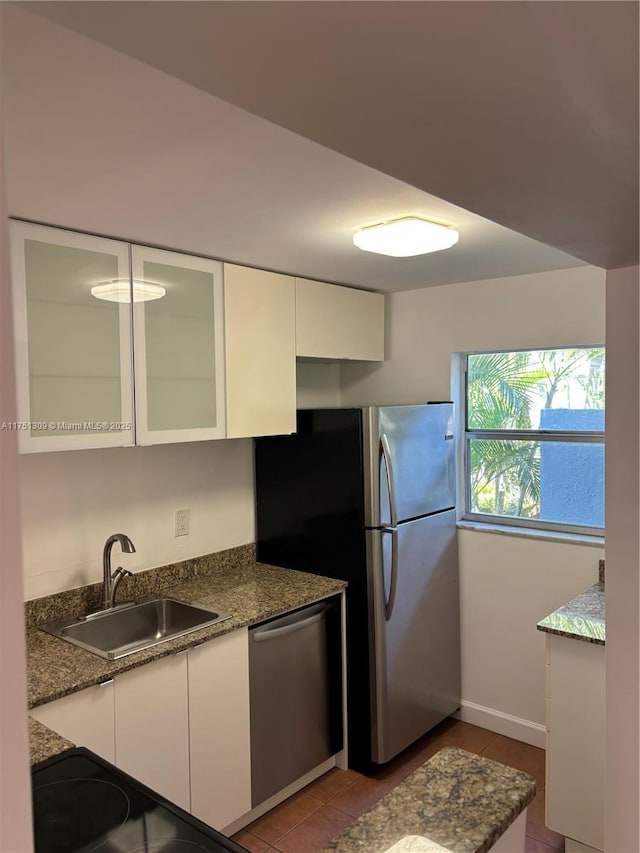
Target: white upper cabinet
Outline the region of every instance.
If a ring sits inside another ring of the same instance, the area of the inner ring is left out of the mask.
[[[20,451],[29,452],[192,441],[225,437],[224,338],[222,263],[215,261],[22,222],[11,222],[11,227]],[[135,369],[135,417],[134,412],[133,365]]]
[[[16,356],[19,448],[25,452],[132,445],[134,441],[130,305],[125,301],[112,301],[95,296],[99,285],[122,289],[126,299],[129,279],[129,246],[125,243],[22,222],[11,222],[11,248]]]
[[[384,295],[296,277],[296,353],[299,357],[322,358],[335,360],[348,359],[370,361],[384,361]]]
[[[14,301],[18,411],[17,424],[2,427],[18,429],[20,452],[26,452],[170,443],[293,433],[296,428],[296,356],[334,360],[345,359],[380,361],[384,359],[384,295],[163,250],[14,220],[11,224],[11,257]]]
[[[295,297],[295,279],[289,276],[230,264],[224,264],[227,415],[227,438],[293,433],[296,428]]]
[[[132,257],[135,374],[136,440],[140,445],[220,438],[225,437],[225,415],[222,264],[212,260],[133,245]]]

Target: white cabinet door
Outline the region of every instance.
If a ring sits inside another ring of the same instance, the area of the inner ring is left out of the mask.
[[[300,357],[384,361],[384,295],[305,279],[296,278],[296,354]]]
[[[131,445],[133,441],[133,411],[130,296],[129,291],[129,246],[125,243],[13,220],[11,224],[11,251],[17,378],[19,445],[21,452],[29,452]]]
[[[194,815],[215,828],[223,829],[251,809],[248,637],[247,628],[227,634],[188,651],[191,782],[191,810]]]
[[[115,677],[115,721],[116,765],[173,802],[188,810],[190,806],[187,674],[187,661],[186,652],[164,658]]]
[[[224,343],[222,263],[213,260],[133,245],[132,251],[134,338],[136,401],[136,442],[141,445],[221,438],[225,436]],[[149,284],[157,292],[149,294]]]
[[[551,829],[597,850],[604,850],[604,768],[605,746],[605,651],[604,646],[555,635],[547,634],[547,643],[549,658],[548,681],[548,704],[546,770],[546,823]]]
[[[227,419],[227,437],[231,438],[290,433],[296,430],[295,300],[295,279],[289,276],[228,264],[224,264]]]
[[[112,680],[70,695],[30,710],[31,716],[69,740],[76,745],[86,747],[113,764],[115,760],[114,735],[114,683]]]

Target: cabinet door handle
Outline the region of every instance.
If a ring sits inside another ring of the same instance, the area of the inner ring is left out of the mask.
[[[114,683],[114,679],[110,677],[110,679],[105,680],[98,683],[98,687],[103,687]]]

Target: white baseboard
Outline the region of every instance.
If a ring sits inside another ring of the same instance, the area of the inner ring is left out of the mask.
[[[484,706],[463,699],[459,711],[454,716],[461,720],[487,729],[494,732],[523,742],[544,749],[546,748],[546,730],[545,726]]]
[[[565,838],[565,853],[603,853],[600,851],[595,848],[588,846],[570,838]]]

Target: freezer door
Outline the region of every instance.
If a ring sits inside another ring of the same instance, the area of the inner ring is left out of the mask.
[[[446,512],[400,525],[394,530],[368,530],[371,695],[372,709],[372,761],[384,764],[460,706],[460,643],[458,571],[455,511]]]
[[[453,507],[455,503],[455,465],[453,433],[453,403],[439,403],[411,406],[369,407],[363,410],[365,430],[365,526],[370,527],[393,526],[397,523]]]

